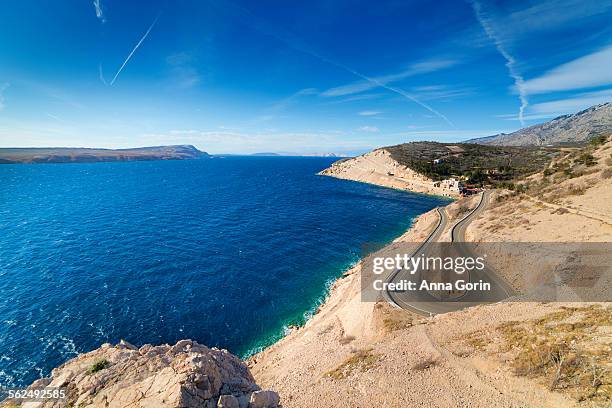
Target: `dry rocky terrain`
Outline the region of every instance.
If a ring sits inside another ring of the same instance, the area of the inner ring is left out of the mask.
[[[328,300],[311,320],[268,349],[249,360],[252,372],[259,383],[280,393],[285,407],[310,407],[315,400],[318,407],[399,407],[403,406],[442,407],[606,407],[612,405],[612,308],[609,303],[513,302],[481,306],[428,318],[393,308],[385,302],[361,302],[361,296],[362,264],[358,264],[334,285]],[[575,209],[575,213],[562,211],[524,193],[502,191],[494,193],[493,204],[467,229],[467,240],[479,242],[594,242],[611,242],[612,228],[606,218],[612,211],[607,173],[610,153],[610,142],[590,149],[597,162],[589,173],[576,178],[587,177],[589,186],[579,195],[565,194],[563,204]],[[436,211],[430,211],[417,219],[411,229],[389,246],[422,241],[437,223]],[[477,197],[470,197],[455,202],[446,207],[450,223],[440,241],[450,241],[450,226],[477,204]],[[525,289],[519,269],[508,268],[508,263],[501,259],[496,266],[517,289]],[[387,183],[384,174],[390,169],[379,152],[379,158],[384,166],[378,172],[360,171],[363,181]],[[513,256],[525,264],[538,264],[543,254],[522,252]]]
[[[342,160],[335,163],[330,167],[318,174],[344,179],[363,182],[392,188],[408,190],[416,192],[456,197],[459,193],[433,185],[435,181],[397,162],[386,149],[378,149],[368,153],[354,158]]]
[[[146,345],[138,349],[126,342],[113,346],[107,344],[96,350],[79,356],[53,370],[51,377],[36,381],[29,389],[64,389],[67,398],[26,402],[20,405],[20,400],[4,401],[3,407],[20,406],[24,408],[86,407],[183,408],[275,408],[279,406],[279,395],[272,391],[262,391],[255,382],[247,367],[240,359],[224,350],[212,349],[188,340],[183,340],[172,346],[167,345],[157,346]]]

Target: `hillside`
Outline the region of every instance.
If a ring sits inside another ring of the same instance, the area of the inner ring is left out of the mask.
[[[500,134],[466,141],[466,143],[475,143],[487,145],[522,146],[542,146],[584,142],[596,137],[612,134],[612,103],[597,105],[577,113],[558,117],[548,122],[528,127],[509,134]]]
[[[609,339],[612,316],[610,303],[512,301],[472,307],[460,311],[425,317],[391,307],[385,301],[367,302],[362,300],[363,282],[373,271],[366,261],[356,265],[334,284],[330,297],[310,321],[249,361],[253,376],[261,386],[279,391],[285,408],[311,407],[314,400],[320,408],[341,406],[366,407],[459,407],[609,407],[612,400],[611,352]],[[532,185],[523,193],[497,189],[490,203],[466,230],[466,242],[501,243],[499,250],[488,255],[492,264],[521,294],[545,282],[557,282],[557,267],[562,264],[566,280],[585,275],[579,259],[580,252],[553,243],[611,242],[612,234],[612,200],[609,182],[612,172],[612,140],[598,145],[591,145],[582,151],[574,150],[555,160],[547,172],[536,173],[523,182]],[[439,217],[435,209],[415,219],[412,228],[387,247],[392,254],[408,242],[423,242],[436,227]],[[443,208],[450,220],[439,241],[448,241],[453,227],[466,211],[476,205],[478,198],[473,196],[458,200]],[[369,160],[381,164],[390,157],[382,148],[364,156],[356,164],[364,165]],[[605,275],[594,288],[610,288]],[[541,253],[546,248],[567,248],[550,254]],[[585,154],[593,157],[588,166],[581,159]],[[534,276],[524,272],[533,270],[535,264],[540,272]]]
[[[0,164],[33,163],[73,163],[123,161],[169,160],[199,159],[211,157],[207,154],[190,145],[175,145],[173,146],[160,146],[125,149],[102,149],[80,148],[0,148]]]
[[[385,148],[397,162],[433,179],[438,180],[455,175],[475,178],[473,182],[478,183],[484,179],[481,173],[485,171],[489,173],[494,180],[509,180],[517,176],[536,172],[541,170],[557,153],[557,149],[547,148],[533,148],[490,146],[463,143],[459,144],[446,144],[434,142],[412,142]]]
[[[487,146],[475,144],[446,144],[434,142],[413,142],[378,149],[364,155],[336,162],[329,168],[324,170],[319,174],[419,192],[443,195],[458,195],[458,191],[450,191],[437,181],[453,177],[462,177],[470,184],[481,185],[511,186],[515,179],[540,171],[558,154],[558,149],[539,147],[515,147]]]

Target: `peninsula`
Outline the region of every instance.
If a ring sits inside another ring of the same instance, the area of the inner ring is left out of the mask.
[[[172,145],[168,146],[161,146],[120,149],[78,148],[0,148],[0,164],[37,163],[78,163],[101,162],[130,161],[171,160],[179,160],[209,158],[209,154],[201,151],[191,145]]]

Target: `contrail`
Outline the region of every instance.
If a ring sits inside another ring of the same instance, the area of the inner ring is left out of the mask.
[[[108,84],[105,78],[103,73],[103,69],[101,63],[99,65],[99,78],[104,85],[108,85]]]
[[[110,83],[111,87],[114,84],[117,78],[136,51],[147,37],[152,29],[156,24],[159,18],[159,14],[152,23],[141,39],[138,42],[129,54],[115,75]]]
[[[451,126],[454,127],[453,123],[444,115],[439,112],[428,105],[420,101],[413,96],[400,89],[389,86],[375,79],[365,75],[343,64],[328,58],[314,51],[298,38],[291,34],[273,27],[265,21],[252,14],[248,9],[226,1],[223,8],[213,0],[208,1],[219,9],[227,8],[228,4],[238,14],[242,14],[248,25],[263,33],[271,36],[295,50],[312,56],[324,62],[351,73],[359,78],[379,87],[400,95],[422,107],[443,120]]]
[[[390,91],[398,94],[408,99],[429,111],[435,115],[442,119],[452,127],[455,125],[444,115],[430,106],[420,101],[413,96],[406,92],[398,88],[392,87],[381,82],[375,78],[372,78],[362,74],[344,65],[320,56],[317,56],[322,60],[332,64],[349,72],[358,77],[375,85],[379,87]]]
[[[93,4],[95,8],[96,17],[103,23],[107,22],[106,21],[104,14],[103,8],[101,2],[101,0],[94,0]]]
[[[512,79],[514,80],[516,87],[519,93],[519,97],[521,104],[519,111],[519,119],[522,126],[525,126],[524,117],[524,112],[528,105],[527,94],[524,87],[524,78],[516,71],[516,61],[512,55],[506,50],[501,40],[496,36],[492,26],[488,20],[484,15],[481,4],[478,1],[474,0],[472,4],[477,20],[483,28],[487,36],[492,40],[498,51],[502,55],[506,61],[506,66]]]

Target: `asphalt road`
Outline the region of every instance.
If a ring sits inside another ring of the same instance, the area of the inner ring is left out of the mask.
[[[482,270],[473,270],[460,277],[467,282],[483,282],[491,284],[491,289],[485,292],[477,291],[467,291],[463,293],[456,293],[452,296],[442,299],[436,294],[424,290],[408,291],[387,291],[386,296],[388,300],[397,306],[410,311],[424,315],[431,315],[459,310],[472,306],[485,303],[497,302],[514,295],[512,288],[488,265]],[[470,223],[482,213],[488,204],[490,196],[490,191],[483,191],[478,206],[452,227],[451,233],[453,244],[439,245],[434,244],[439,238],[446,227],[448,220],[445,209],[438,209],[439,222],[428,238],[412,255],[423,254],[427,256],[439,256],[438,250],[451,248],[454,256],[476,256],[468,246],[460,244],[465,241],[465,232]],[[400,269],[391,274],[387,280],[389,282],[414,281],[418,287],[426,271],[418,270],[413,274],[406,270]]]

